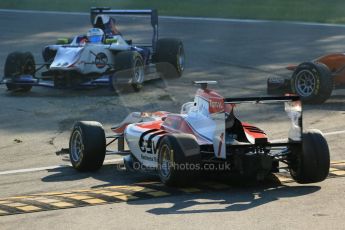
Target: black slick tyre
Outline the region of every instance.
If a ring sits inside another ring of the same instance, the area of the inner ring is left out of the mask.
[[[16,77],[17,77],[21,75],[29,75],[34,76],[35,74],[35,63],[33,55],[29,52],[21,53],[23,52],[15,52],[11,53],[7,56],[5,64],[4,73],[5,78],[11,78],[12,81],[15,81]],[[28,85],[24,85],[19,86],[14,83],[7,83],[6,85],[8,90],[11,91],[20,91],[27,92],[31,90],[32,86]]]
[[[172,186],[182,186],[187,184],[193,181],[197,177],[200,172],[200,150],[198,145],[194,138],[190,135],[184,134],[173,135],[169,134],[161,138],[163,138],[160,142],[158,152],[158,174],[161,180],[165,185]]]
[[[105,133],[102,126],[99,122],[91,121],[80,121],[75,123],[70,137],[69,146],[69,150],[70,160],[73,167],[79,171],[94,171],[100,169],[103,164],[105,156],[106,150],[106,142]]]
[[[326,179],[328,175],[330,166],[330,155],[328,145],[326,140],[322,134],[319,130],[310,130],[303,134],[302,139],[303,137],[302,146],[299,148],[295,148],[292,152],[291,160],[289,166],[290,173],[294,180],[299,183],[303,184],[308,183],[313,183],[320,182]]]
[[[185,67],[185,58],[184,47],[182,41],[178,39],[165,38],[163,39],[159,39],[157,43],[156,60],[156,66],[157,72],[160,72],[164,78],[176,78],[181,77]]]
[[[291,81],[291,89],[294,94],[301,96],[303,102],[311,104],[320,104],[324,102],[331,96],[334,86],[333,77],[332,79],[331,73],[327,66],[321,63],[307,62],[300,64],[294,72]]]

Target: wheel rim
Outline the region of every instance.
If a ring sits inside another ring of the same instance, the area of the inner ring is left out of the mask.
[[[74,162],[79,162],[80,160],[83,156],[84,147],[81,134],[80,131],[76,130],[73,133],[71,140],[71,157]]]
[[[178,67],[181,73],[184,69],[185,61],[185,57],[183,47],[180,47],[179,50],[177,58],[178,62]]]
[[[316,78],[314,74],[309,70],[302,70],[296,75],[295,88],[297,92],[300,96],[306,97],[312,95],[313,91],[314,92],[316,85]]]
[[[132,81],[132,83],[136,84],[140,84],[143,83],[144,79],[144,70],[142,62],[140,59],[137,59],[135,62],[134,71],[134,75]]]
[[[170,176],[171,172],[171,168],[173,160],[172,157],[171,152],[169,146],[165,144],[165,145],[162,146],[160,154],[161,154],[160,161],[160,173],[164,178],[168,178]]]

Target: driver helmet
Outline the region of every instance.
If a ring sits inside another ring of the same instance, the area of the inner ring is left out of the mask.
[[[101,43],[103,41],[104,33],[102,29],[97,28],[93,28],[89,30],[88,29],[87,35],[88,41],[91,43]]]

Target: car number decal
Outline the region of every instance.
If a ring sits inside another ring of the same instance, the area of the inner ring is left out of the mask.
[[[164,134],[166,134],[166,131],[163,130],[153,129],[142,133],[139,139],[139,147],[142,153],[151,154],[157,154],[157,150],[159,146],[159,141],[162,139],[160,138],[158,139],[156,143],[155,142],[153,139],[157,136]],[[148,138],[146,138],[144,137],[148,136]]]

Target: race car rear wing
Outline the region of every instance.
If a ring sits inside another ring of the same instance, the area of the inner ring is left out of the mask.
[[[151,17],[151,25],[153,29],[152,46],[153,51],[157,50],[156,49],[156,44],[158,40],[158,12],[156,9],[130,10],[115,10],[108,7],[92,7],[90,10],[90,15],[91,23],[94,27],[94,21],[97,15],[101,14],[112,15],[150,15]]]
[[[249,103],[257,104],[274,103],[285,102],[300,101],[300,97],[295,95],[291,95],[293,96],[281,96],[263,97],[256,97],[238,98],[225,98],[224,101],[225,104],[230,104]]]
[[[302,140],[303,127],[302,124],[302,106],[301,97],[294,95],[288,96],[265,97],[258,97],[236,98],[224,98],[224,104],[234,104],[232,105],[244,103],[260,104],[275,103],[279,103],[283,102],[285,105],[285,111],[291,120],[291,127],[289,132],[289,136],[290,141],[299,142]]]

